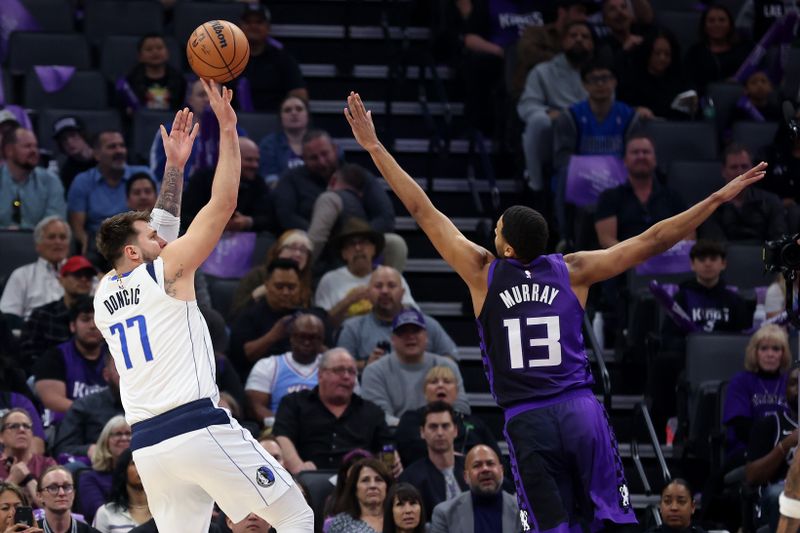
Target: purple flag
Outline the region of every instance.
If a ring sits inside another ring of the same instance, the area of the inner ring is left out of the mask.
[[[686,312],[673,298],[674,293],[670,295],[657,281],[653,280],[649,283],[649,288],[655,299],[663,308],[670,318],[675,322],[678,327],[686,333],[701,331],[700,327],[692,321]]]
[[[604,190],[623,184],[626,179],[626,171],[623,163],[620,158],[610,155],[573,155],[570,159],[566,179],[566,202],[582,207],[596,204],[599,196]]]
[[[798,13],[794,10],[789,10],[782,18],[775,21],[765,33],[742,64],[733,77],[743,84],[753,72],[757,70],[768,49],[776,45],[790,44],[794,37],[795,27],[798,21]],[[781,67],[780,72],[772,72],[770,77],[773,81],[782,79],[783,72]]]
[[[8,42],[11,34],[16,31],[40,31],[41,27],[38,23],[25,7],[20,0],[2,0],[2,8],[0,11],[0,62],[4,61],[8,48]]]
[[[115,90],[120,100],[124,103],[125,107],[135,111],[140,108],[141,104],[138,98],[130,86],[125,77],[120,77],[115,84]]]
[[[75,66],[53,65],[46,65],[48,66],[36,65],[34,70],[45,92],[50,93],[58,92],[64,88],[74,74],[76,70]]]
[[[790,319],[787,312],[784,310],[779,314],[765,320],[758,325],[757,326],[753,326],[744,330],[743,333],[750,335],[762,327],[769,324],[775,324],[781,326],[786,325],[790,323]]]
[[[683,273],[691,271],[691,262],[688,254],[695,243],[694,241],[685,240],[679,242],[667,251],[651,258],[636,266],[635,272],[639,275],[651,275],[674,274]]]
[[[766,120],[760,111],[755,107],[747,96],[743,95],[736,103],[736,107],[743,110],[749,117],[751,121],[758,122],[765,122]]]
[[[252,266],[252,257],[257,235],[253,232],[225,232],[210,255],[200,268],[204,273],[221,278],[240,278],[246,274]]]

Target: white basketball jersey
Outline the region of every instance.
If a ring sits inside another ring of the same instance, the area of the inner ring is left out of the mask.
[[[215,380],[216,366],[209,330],[196,302],[179,300],[167,295],[164,290],[164,273],[163,260],[159,258],[152,263],[141,265],[122,277],[121,282],[113,272],[105,276],[99,284],[94,297],[95,322],[107,343],[120,376],[121,398],[129,425],[145,420],[192,401],[208,397],[216,405],[219,396]]]

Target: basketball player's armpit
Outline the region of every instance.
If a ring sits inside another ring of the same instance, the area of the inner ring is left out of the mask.
[[[170,278],[165,278],[164,283],[164,289],[166,294],[172,297],[175,297],[176,293],[175,283],[183,276],[183,268],[177,270],[174,276]]]
[[[176,167],[166,167],[160,192],[154,208],[160,208],[176,217],[180,217],[180,211],[183,183],[183,170]]]

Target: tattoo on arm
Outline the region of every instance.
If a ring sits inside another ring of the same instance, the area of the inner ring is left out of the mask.
[[[160,208],[176,217],[180,217],[180,211],[183,183],[183,171],[175,167],[166,167],[160,192],[154,208]]]
[[[165,292],[168,296],[175,297],[176,293],[175,284],[183,275],[183,269],[181,268],[176,272],[174,277],[169,279],[164,279],[164,288]]]

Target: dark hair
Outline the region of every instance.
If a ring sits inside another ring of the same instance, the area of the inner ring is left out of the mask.
[[[729,32],[726,36],[726,40],[728,44],[733,44],[738,41],[738,35],[735,28],[734,19],[730,10],[724,5],[718,3],[714,3],[707,6],[700,17],[698,29],[698,40],[702,43],[709,44],[708,38],[705,31],[705,26],[708,15],[712,10],[719,10],[724,12],[728,19],[730,26]]]
[[[545,253],[549,235],[548,225],[544,217],[537,211],[527,206],[515,205],[506,209],[502,215],[503,221],[502,236],[514,250],[517,259],[524,263],[528,263]]]
[[[19,131],[26,129],[22,127],[17,123],[11,123],[15,126],[7,128],[3,128],[2,134],[2,138],[0,141],[0,153],[4,156],[6,148],[17,143],[18,141],[18,135]]]
[[[361,512],[360,505],[357,499],[356,492],[358,479],[362,470],[366,467],[368,467],[375,471],[385,482],[387,486],[387,493],[393,481],[390,473],[381,460],[374,458],[364,458],[355,463],[349,473],[343,490],[336,502],[333,510],[334,514],[345,513],[356,519],[360,518]]]
[[[334,506],[341,498],[343,494],[348,476],[348,472],[355,463],[363,459],[374,457],[372,453],[367,450],[359,448],[355,448],[344,455],[340,463],[338,470],[335,487],[325,504],[325,516],[332,515]]]
[[[681,486],[685,488],[689,494],[690,498],[693,498],[694,494],[692,489],[688,482],[682,478],[674,478],[667,483],[662,489],[661,494],[663,495],[664,490],[670,485],[675,484]]]
[[[161,39],[164,43],[166,47],[166,41],[164,35],[156,32],[150,32],[145,34],[141,37],[137,43],[137,52],[140,53],[143,47],[146,40],[151,39]]]
[[[302,139],[302,146],[319,138],[326,138],[332,142],[332,140],[329,133],[324,130],[320,129],[309,129],[304,135]]]
[[[72,306],[70,307],[68,315],[70,323],[75,322],[80,314],[94,314],[94,309],[93,300],[90,296],[84,295],[79,295],[76,299]]]
[[[454,408],[449,404],[440,400],[436,400],[426,405],[423,411],[423,416],[421,422],[421,426],[424,427],[427,422],[427,419],[430,414],[449,412],[451,419],[455,424],[456,417]]]
[[[133,462],[132,452],[129,447],[121,453],[117,459],[112,472],[112,478],[110,491],[108,501],[123,510],[128,510],[130,502],[127,490],[128,478],[127,469],[131,462]]]
[[[267,279],[269,279],[275,270],[292,270],[297,273],[298,277],[300,276],[300,271],[297,262],[291,259],[285,258],[276,258],[270,262],[267,266]]]
[[[658,39],[664,39],[669,43],[672,59],[664,74],[664,77],[673,78],[678,78],[681,73],[681,52],[680,45],[673,33],[667,29],[661,28],[649,33],[645,37],[641,45],[635,48],[633,54],[634,62],[639,71],[646,72],[649,61],[655,44]]]
[[[743,152],[747,153],[750,158],[752,158],[751,150],[745,145],[737,142],[732,142],[725,147],[722,154],[722,159],[723,165],[726,163],[729,156],[739,154]]]
[[[628,147],[630,143],[636,140],[646,140],[650,143],[655,151],[655,143],[654,138],[642,131],[631,133],[625,141],[625,152],[627,152]]]
[[[726,250],[724,244],[720,243],[720,242],[707,239],[699,239],[692,247],[689,254],[691,259],[701,259],[709,257],[720,257],[724,260],[726,257]]]
[[[419,504],[420,508],[420,519],[418,525],[413,529],[413,533],[425,533],[426,513],[425,506],[420,493],[412,484],[403,482],[396,484],[388,491],[384,507],[383,533],[396,533],[397,526],[394,520],[393,509],[395,499],[401,503],[410,502]]]
[[[588,31],[591,39],[594,41],[594,36],[590,25],[586,21],[578,20],[573,20],[566,25],[563,35],[566,36],[573,27],[577,26],[581,26],[585,27]]]
[[[2,481],[0,484],[0,496],[4,493],[9,491],[14,493],[20,500],[22,505],[25,506],[29,505],[28,499],[21,487],[13,483],[6,481]]]
[[[96,236],[96,243],[98,251],[102,254],[105,259],[114,266],[123,253],[123,248],[131,242],[136,237],[137,233],[133,226],[136,221],[143,221],[149,224],[150,220],[150,214],[142,211],[128,211],[108,218],[102,222]]]
[[[104,129],[98,132],[97,132],[91,137],[90,144],[93,149],[98,149],[100,146],[101,139],[103,135],[110,134],[118,134],[122,136],[122,134],[119,130],[113,129]]]
[[[364,187],[369,175],[365,168],[356,164],[347,163],[338,168],[339,179],[346,185],[358,191],[363,191]]]
[[[149,181],[152,186],[154,191],[158,191],[156,181],[147,173],[143,172],[137,172],[129,177],[125,183],[126,193],[126,198],[130,196],[133,185],[136,181],[145,180]]]
[[[304,99],[298,96],[289,94],[283,98],[277,108],[277,113],[280,114],[283,106],[288,100],[295,99],[301,101],[307,113],[309,111],[309,107],[308,102]],[[309,119],[310,121],[310,116]]]
[[[600,58],[594,58],[584,65],[580,70],[581,80],[585,82],[588,75],[593,72],[599,70],[606,70],[610,72],[615,78],[617,77],[614,68],[606,61]]]

